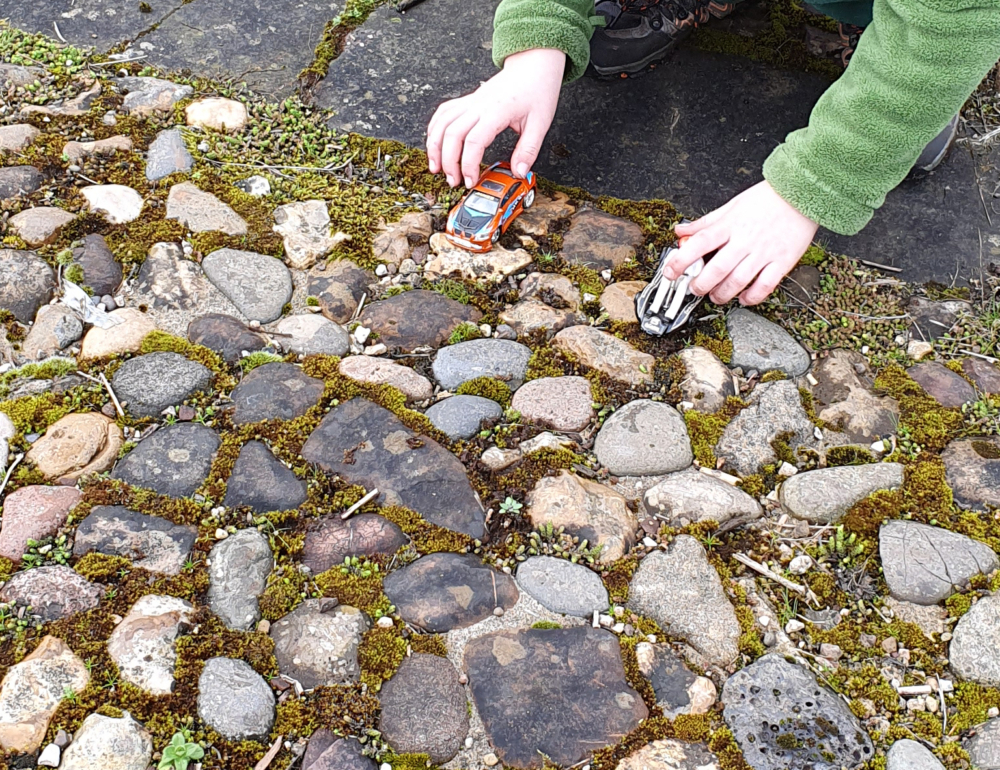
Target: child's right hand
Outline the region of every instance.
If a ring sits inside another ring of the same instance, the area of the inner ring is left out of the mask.
[[[515,174],[523,178],[533,166],[555,113],[566,64],[566,55],[557,49],[533,49],[508,56],[501,71],[469,95],[443,103],[432,117],[427,130],[427,145],[430,172],[435,173],[444,172],[451,187],[463,184],[470,188],[478,181],[483,154],[498,134],[509,127],[521,135],[511,159],[511,166]]]

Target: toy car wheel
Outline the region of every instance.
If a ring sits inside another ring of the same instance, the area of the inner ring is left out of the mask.
[[[493,233],[491,237],[491,243],[495,243],[499,240],[501,233],[500,228],[497,228]]]
[[[528,192],[523,200],[523,205],[524,209],[529,209],[533,205],[535,198],[535,190],[533,189]]]

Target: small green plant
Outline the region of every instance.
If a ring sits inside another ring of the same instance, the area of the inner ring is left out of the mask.
[[[512,497],[508,496],[500,505],[499,510],[501,514],[517,514],[522,510],[523,504]]]
[[[598,559],[602,550],[602,545],[596,545],[591,547],[588,540],[566,533],[564,527],[555,528],[549,521],[540,526],[537,530],[530,533],[528,544],[519,546],[515,554],[515,560],[524,561],[528,556],[547,555],[567,559],[573,563],[579,563],[594,564]]]
[[[195,419],[194,417],[194,422],[210,427],[214,424],[212,418],[214,416],[215,412],[214,408],[210,406],[205,406],[207,407],[197,409]]]
[[[240,367],[244,373],[248,373],[254,369],[265,364],[272,363],[277,363],[283,360],[281,356],[267,351],[256,351],[242,358],[239,363]]]
[[[62,700],[66,701],[73,704],[77,704],[77,696],[76,691],[69,687],[63,687]]]
[[[858,539],[857,533],[848,533],[841,524],[827,541],[820,544],[817,551],[818,561],[833,563],[835,567],[844,568],[851,566],[853,561],[864,553],[864,546]]]
[[[306,305],[310,307],[318,307],[320,303],[318,297],[310,295],[306,297]]]
[[[378,563],[369,561],[366,559],[360,559],[356,556],[351,557],[346,557],[343,564],[340,569],[342,574],[350,574],[364,578],[379,574],[380,570]]]
[[[190,742],[188,731],[182,731],[174,734],[169,744],[164,748],[161,760],[158,765],[159,770],[170,768],[174,770],[187,770],[189,762],[199,760],[204,757],[204,750],[198,743]]]
[[[479,328],[476,324],[469,322],[463,322],[456,327],[449,337],[449,344],[453,345],[472,340],[481,338],[483,336]]]
[[[22,557],[22,564],[26,570],[41,566],[46,563],[53,563],[61,565],[67,565],[72,554],[68,546],[66,535],[60,535],[55,538],[46,538],[42,540],[27,539],[27,546],[28,550]]]

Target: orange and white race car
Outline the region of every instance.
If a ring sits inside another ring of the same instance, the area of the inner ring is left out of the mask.
[[[524,210],[530,208],[534,201],[536,182],[534,172],[529,172],[524,180],[515,176],[508,163],[503,162],[492,165],[449,213],[446,228],[446,236],[449,241],[462,248],[475,252],[488,252],[515,218]]]

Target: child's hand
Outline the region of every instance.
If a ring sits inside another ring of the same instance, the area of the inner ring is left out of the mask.
[[[565,69],[566,57],[562,51],[551,49],[534,49],[508,56],[501,71],[471,94],[442,104],[431,119],[427,131],[427,145],[430,172],[434,173],[445,172],[449,185],[454,187],[464,183],[467,188],[473,186],[479,178],[483,154],[498,134],[509,127],[521,135],[511,159],[512,170],[521,178],[526,175],[537,158],[541,145],[554,117]]]
[[[694,222],[676,227],[677,236],[690,236],[664,267],[664,277],[673,280],[698,259],[718,249],[718,253],[708,261],[705,268],[691,284],[690,290],[697,295],[709,295],[712,302],[722,305],[739,296],[742,305],[754,305],[763,301],[776,288],[783,277],[796,265],[810,245],[818,228],[817,224],[799,212],[778,195],[765,180],[745,191],[720,208]]]

